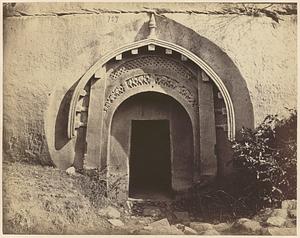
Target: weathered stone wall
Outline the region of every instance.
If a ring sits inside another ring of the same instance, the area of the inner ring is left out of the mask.
[[[296,54],[296,16],[280,16],[281,20],[277,24],[272,18],[266,17],[240,16],[219,16],[213,17],[209,15],[197,15],[191,18],[187,15],[177,14],[166,14],[166,16],[194,30],[201,35],[207,38],[216,44],[229,56],[240,71],[247,84],[253,106],[254,118],[255,125],[258,125],[264,119],[267,114],[278,114],[282,117],[289,112],[283,108],[296,107],[296,79],[297,75]]]
[[[193,44],[194,50],[200,52],[202,58],[219,74],[224,78],[234,101],[235,110],[239,112],[245,111],[244,115],[240,112],[236,123],[238,130],[243,125],[251,127],[260,123],[267,114],[278,114],[282,116],[287,114],[286,108],[296,107],[296,6],[292,4],[258,4],[254,5],[197,3],[191,4],[149,4],[135,3],[124,5],[98,3],[96,4],[64,3],[56,4],[18,3],[5,5],[4,10],[4,128],[4,151],[15,152],[35,157],[41,156],[42,161],[51,162],[50,156],[64,159],[63,166],[67,167],[74,159],[75,140],[66,140],[61,148],[55,144],[55,131],[61,131],[62,141],[66,136],[66,121],[68,110],[69,97],[75,84],[86,71],[104,54],[123,45],[146,37],[148,33],[147,23],[149,19],[149,12],[153,11],[157,13],[158,37],[173,42],[179,42],[183,46]],[[249,91],[251,101],[247,102],[242,90],[245,86]],[[66,117],[59,118],[60,124],[56,123],[58,112]],[[239,78],[245,79],[245,85],[240,85]],[[238,68],[239,72],[231,70],[233,64]],[[198,35],[202,40],[189,38]],[[228,57],[232,60],[232,65],[226,61]],[[206,47],[207,42],[214,47]],[[244,110],[245,105],[252,105]]]

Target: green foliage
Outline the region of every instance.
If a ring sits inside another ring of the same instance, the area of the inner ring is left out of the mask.
[[[290,110],[290,116],[286,119],[279,120],[277,116],[270,115],[266,117],[262,124],[253,130],[244,128],[240,131],[241,136],[233,144],[233,160],[234,166],[237,170],[238,187],[237,188],[239,195],[245,202],[249,206],[253,208],[259,208],[267,206],[278,206],[282,200],[296,197],[296,175],[297,171],[296,164],[297,115],[296,110]]]

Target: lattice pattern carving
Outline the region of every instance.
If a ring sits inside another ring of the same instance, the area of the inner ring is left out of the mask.
[[[134,69],[141,68],[141,69],[148,68],[156,69],[165,71],[166,72],[172,72],[182,78],[189,79],[194,78],[193,73],[186,67],[181,64],[177,63],[177,62],[164,57],[158,56],[145,56],[143,57],[139,57],[139,58],[128,61],[118,67],[110,74],[110,78],[111,80],[115,80],[117,79],[124,74]]]

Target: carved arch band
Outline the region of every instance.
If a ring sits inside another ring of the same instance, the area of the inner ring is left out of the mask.
[[[226,108],[227,114],[228,133],[227,135],[228,139],[232,141],[235,137],[235,120],[234,109],[232,101],[229,93],[227,89],[221,79],[214,71],[210,66],[197,56],[193,53],[186,49],[176,44],[161,40],[157,39],[144,39],[146,40],[137,41],[119,48],[116,50],[105,55],[98,61],[82,76],[77,85],[72,96],[69,113],[68,122],[68,138],[73,138],[75,135],[75,125],[76,105],[81,93],[85,86],[88,82],[97,72],[100,69],[111,59],[127,51],[149,45],[154,45],[175,51],[183,55],[200,67],[210,78],[213,81],[223,97]]]

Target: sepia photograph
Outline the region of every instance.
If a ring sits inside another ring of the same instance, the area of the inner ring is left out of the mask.
[[[2,2],[3,39],[2,138],[2,235],[169,235],[222,236],[226,235],[253,236],[297,236],[297,2],[87,2],[18,2]]]

